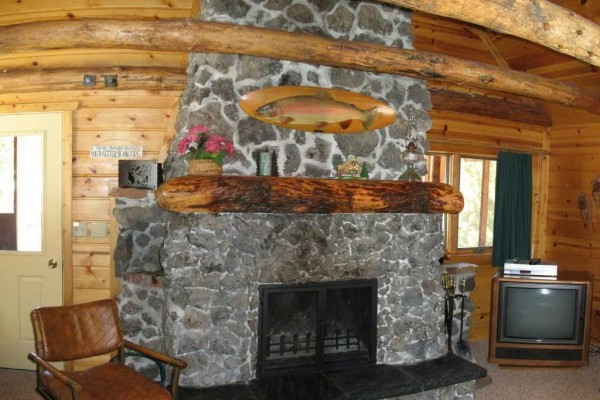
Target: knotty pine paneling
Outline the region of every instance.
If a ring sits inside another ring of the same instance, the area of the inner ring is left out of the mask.
[[[73,221],[108,221],[111,211],[108,197],[106,198],[73,198],[72,204],[73,210]]]
[[[81,108],[74,114],[73,123],[73,129],[76,131],[90,130],[111,131],[116,129],[124,130],[154,129],[159,126],[165,126],[170,116],[170,110],[165,110],[162,112],[158,109],[153,109],[149,112],[148,108],[131,108],[127,107],[123,108],[116,107],[114,108]],[[115,139],[112,136],[108,139]]]
[[[443,53],[444,54],[494,65],[496,65],[495,59],[482,41],[473,33],[466,29],[464,25],[453,20],[446,18],[418,12],[412,12],[412,27],[414,35],[413,47],[421,51],[427,51]]]
[[[44,69],[69,68],[96,68],[125,66],[130,67],[155,67],[186,68],[188,57],[186,53],[162,51],[155,51],[120,49],[62,49],[58,50],[42,50],[33,52],[9,53],[0,54],[0,70],[15,71],[26,69],[31,69],[35,70]]]
[[[520,124],[514,122],[478,116],[467,115],[454,112],[436,110],[432,110],[431,114],[432,120],[432,126],[427,135],[428,139],[432,142],[448,148],[454,144],[472,147],[473,152],[481,151],[485,148],[492,148],[496,154],[499,148],[512,148],[543,149],[544,143],[544,127]]]
[[[118,177],[101,177],[103,176],[83,177],[75,176],[73,179],[73,192],[72,194],[74,198],[104,198],[108,197],[110,190],[118,186]]]
[[[74,152],[81,152],[89,154],[90,147],[94,145],[114,145],[132,143],[140,144],[144,146],[144,152],[150,152],[159,153],[164,143],[162,142],[164,131],[156,127],[162,127],[166,126],[166,121],[170,116],[170,109],[161,109],[157,111],[162,115],[151,117],[156,112],[145,109],[143,118],[153,119],[157,121],[151,125],[147,125],[146,129],[133,128],[130,130],[122,129],[127,122],[113,120],[112,127],[95,125],[94,121],[87,122],[84,129],[73,128],[78,133],[74,140]],[[103,113],[110,114],[114,109],[107,108]],[[94,113],[99,109],[95,109],[90,113]],[[128,111],[123,111],[123,113],[128,113]]]
[[[547,226],[545,259],[558,261],[559,270],[583,270],[594,274],[594,297],[592,327],[592,336],[594,341],[600,341],[600,204],[597,206],[592,196],[592,182],[600,173],[600,116],[595,116],[588,113],[574,113],[570,110],[563,110],[557,107],[550,107],[556,125],[551,130],[551,159],[549,173]],[[582,193],[587,201],[587,208],[582,212],[577,198]]]
[[[78,304],[100,300],[110,298],[111,294],[110,289],[83,288],[73,289],[73,304]]]
[[[110,283],[111,275],[110,266],[104,267],[87,267],[73,266],[73,278],[74,286],[80,289],[110,289]]]
[[[3,1],[0,10],[0,25],[20,24],[29,22],[58,19],[91,18],[121,18],[125,17],[134,18],[183,18],[193,16],[197,13],[199,0],[129,0],[125,2],[118,0],[54,0],[50,1],[44,0],[29,0],[27,1]]]

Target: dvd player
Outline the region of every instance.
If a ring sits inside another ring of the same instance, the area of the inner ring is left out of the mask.
[[[539,259],[524,260],[516,259],[508,259],[504,265],[504,275],[517,275],[550,276],[557,276],[557,261],[542,261]]]

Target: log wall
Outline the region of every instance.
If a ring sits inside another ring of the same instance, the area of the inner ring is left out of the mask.
[[[552,111],[556,122],[551,132],[551,156],[548,191],[549,198],[547,223],[545,260],[557,260],[560,270],[584,270],[594,275],[594,286],[592,324],[592,340],[600,341],[600,205],[593,197],[593,183],[600,174],[600,117],[568,110],[567,112],[557,108]],[[579,197],[586,200],[578,201]]]

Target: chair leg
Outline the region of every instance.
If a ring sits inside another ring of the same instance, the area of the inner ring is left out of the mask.
[[[172,371],[171,378],[171,383],[170,381],[171,386],[170,390],[172,399],[175,400],[177,397],[178,386],[179,382],[180,372],[180,368],[174,366]]]

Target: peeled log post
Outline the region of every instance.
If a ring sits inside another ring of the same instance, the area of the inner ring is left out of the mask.
[[[487,0],[378,0],[383,2],[471,23],[485,27],[495,31],[519,37],[581,60],[587,63],[600,67],[600,25],[581,16],[568,9],[561,7],[546,0],[513,0],[509,1]]]
[[[441,184],[403,181],[318,179],[311,178],[237,176],[185,176],[168,180],[155,191],[156,203],[163,209],[174,212],[242,212],[265,213],[304,213],[317,214],[340,213],[457,213],[462,210],[464,203],[462,194],[455,188],[449,185]]]
[[[314,34],[284,32],[276,30],[212,22],[204,22],[192,20],[94,20],[48,21],[0,27],[0,52],[40,49],[85,48],[119,48],[172,51],[200,52],[247,55],[359,70],[393,74],[421,79],[449,82],[491,90],[496,90],[583,109],[600,115],[600,98],[570,84],[526,73],[514,71],[486,64],[439,54],[409,50],[362,42],[329,39]]]

